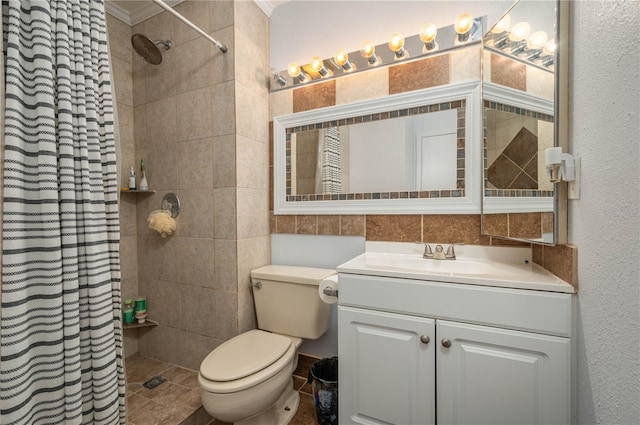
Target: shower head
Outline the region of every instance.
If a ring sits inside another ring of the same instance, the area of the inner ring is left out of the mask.
[[[134,49],[145,61],[151,64],[156,65],[162,63],[162,55],[158,47],[159,43],[163,45],[165,50],[171,49],[172,45],[171,41],[166,40],[161,40],[153,41],[144,35],[140,34],[134,34],[131,38],[131,42]]]

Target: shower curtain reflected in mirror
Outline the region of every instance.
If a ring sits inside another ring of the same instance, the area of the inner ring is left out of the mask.
[[[120,302],[120,285],[118,193],[112,88],[109,67],[104,4],[100,1],[47,1],[3,0],[2,14],[5,91],[4,158],[2,225],[2,293],[0,357],[0,423],[5,424],[63,423],[117,424],[125,422],[124,375]]]

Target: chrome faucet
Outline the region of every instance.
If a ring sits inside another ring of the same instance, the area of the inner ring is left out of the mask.
[[[425,249],[423,254],[423,258],[427,259],[446,260],[456,260],[455,245],[464,245],[461,243],[456,243],[450,244],[445,252],[443,245],[439,244],[435,245],[435,251],[433,251],[428,243],[424,243]]]

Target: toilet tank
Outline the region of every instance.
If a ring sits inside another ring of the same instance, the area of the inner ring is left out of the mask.
[[[320,282],[327,277],[336,274],[336,270],[328,269],[275,265],[269,265],[251,271],[252,286],[258,325],[258,329],[308,339],[317,339],[328,330],[330,306],[322,301],[319,296],[318,289]]]

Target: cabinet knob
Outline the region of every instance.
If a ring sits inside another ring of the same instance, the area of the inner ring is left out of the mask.
[[[441,343],[443,347],[448,348],[451,346],[451,342],[450,340],[445,338],[446,339],[442,339]]]
[[[428,335],[421,335],[420,337],[420,341],[425,344],[428,344],[430,341],[430,339]]]

